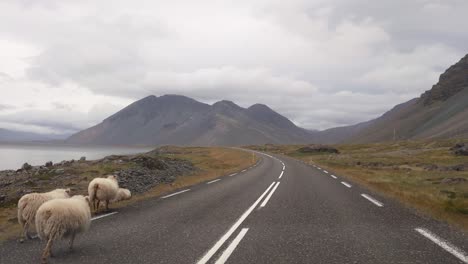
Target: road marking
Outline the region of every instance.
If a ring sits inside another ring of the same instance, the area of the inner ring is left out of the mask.
[[[327,174],[329,173],[329,172],[325,170],[322,171]]]
[[[164,199],[180,194],[191,190],[189,189],[185,189],[187,190],[184,190],[168,195],[162,197],[162,199]]]
[[[236,237],[226,249],[220,257],[215,263],[216,264],[224,264],[228,259],[240,242],[246,234],[249,229],[244,227]]]
[[[349,188],[353,187],[351,185],[347,183],[342,181],[341,184],[342,184],[347,187]]]
[[[275,183],[274,181],[264,192],[244,213],[233,225],[215,244],[197,263],[198,264],[204,264],[208,262],[211,258],[219,249],[224,243],[236,230],[251,213],[256,207],[272,187]]]
[[[228,175],[231,177],[237,175],[237,173],[233,173],[233,174]]]
[[[360,195],[374,204],[379,207],[382,207],[383,205],[382,203],[370,196],[366,194],[362,194]]]
[[[277,182],[275,186],[269,194],[265,199],[261,205],[260,204],[260,208],[265,207],[269,200],[270,199],[277,188],[279,186],[280,182]]]
[[[245,169],[240,172],[243,172],[248,171]]]
[[[337,179],[337,176],[333,175],[330,175],[332,178]]]
[[[468,263],[468,255],[460,249],[452,245],[448,242],[427,230],[428,229],[420,228],[415,228],[416,231],[427,238],[453,255],[465,263]]]
[[[119,213],[117,212],[112,212],[110,213],[98,216],[91,218],[91,221],[103,218],[109,216]]]
[[[217,179],[207,182],[207,184],[211,184],[215,182],[222,180],[220,179]]]
[[[278,179],[281,179],[283,175],[284,171],[282,171],[281,174],[280,174]]]
[[[282,170],[285,170],[285,166],[284,164]]]

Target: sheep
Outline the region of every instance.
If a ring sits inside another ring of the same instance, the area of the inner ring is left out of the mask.
[[[105,207],[107,212],[109,209],[109,202],[115,199],[117,195],[119,189],[117,177],[113,175],[110,175],[106,178],[96,178],[92,180],[89,184],[88,188],[89,200],[93,207],[94,211],[98,211],[100,201],[105,201]]]
[[[35,216],[37,211],[42,204],[50,200],[60,198],[70,198],[70,189],[57,189],[46,193],[32,193],[22,196],[18,202],[18,210],[17,215],[18,221],[22,229],[22,234],[20,240],[21,244],[25,239],[23,238],[30,239],[28,232],[31,226],[33,226],[35,222]]]
[[[119,188],[116,196],[112,202],[118,202],[124,200],[128,200],[132,198],[130,190],[123,188]]]
[[[56,199],[48,201],[41,205],[37,212],[35,222],[38,234],[41,240],[46,240],[47,243],[42,255],[42,263],[47,263],[48,259],[52,253],[52,245],[54,241],[63,238],[70,238],[69,249],[72,250],[75,237],[76,234],[84,232],[89,229],[91,221],[91,214],[88,197],[80,195],[76,195],[68,199]]]

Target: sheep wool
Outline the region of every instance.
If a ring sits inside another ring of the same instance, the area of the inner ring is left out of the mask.
[[[113,202],[119,202],[117,201],[128,200],[132,198],[130,190],[123,188],[119,188],[116,196]]]
[[[113,175],[111,175],[106,178],[96,178],[91,181],[88,187],[89,200],[92,205],[94,210],[96,211],[99,209],[99,205],[100,201],[104,201],[105,205],[106,211],[108,210],[109,202],[114,200],[117,196],[118,191],[119,189],[117,177]]]
[[[54,241],[63,238],[70,238],[69,248],[72,249],[74,240],[76,234],[84,232],[88,230],[91,222],[91,213],[89,205],[89,200],[84,196],[80,195],[76,195],[68,199],[56,199],[48,201],[41,205],[37,212],[35,222],[38,234],[41,240],[46,240],[47,244],[42,255],[42,262],[46,264],[52,252],[52,245]]]
[[[18,221],[22,229],[22,237],[20,241],[22,242],[24,238],[29,238],[28,232],[30,228],[34,226],[36,213],[40,206],[44,203],[48,201],[53,199],[64,198],[70,198],[70,189],[58,189],[45,193],[32,193],[22,196],[18,203],[18,210],[17,215]]]

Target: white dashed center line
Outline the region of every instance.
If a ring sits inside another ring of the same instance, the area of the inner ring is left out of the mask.
[[[330,175],[332,178],[337,179],[337,176],[333,175]]]
[[[465,263],[468,263],[468,255],[460,249],[452,245],[447,241],[430,232],[429,230],[422,228],[415,228],[415,232],[416,231],[442,248]]]
[[[228,175],[231,177],[237,175],[237,173],[233,173],[233,174]]]
[[[211,184],[215,182],[222,180],[220,179],[217,179],[207,182],[207,184]]]
[[[279,179],[281,179],[284,173],[284,171],[282,171],[278,178]]]
[[[226,249],[220,257],[216,262],[215,264],[223,264],[226,262],[237,246],[246,234],[249,229],[244,227],[236,237]]]
[[[350,184],[342,181],[341,184],[342,184],[347,187],[350,188],[352,187]]]
[[[161,197],[163,199],[164,199],[180,194],[191,190],[189,189],[185,189],[187,190],[184,190],[171,194]]]
[[[112,212],[110,213],[98,216],[91,218],[91,221],[103,218],[109,216],[119,213],[117,212]]]
[[[328,174],[328,171],[324,170],[322,171],[327,174]]]
[[[360,195],[374,204],[379,207],[382,207],[383,205],[383,204],[372,197],[366,194],[362,194]]]

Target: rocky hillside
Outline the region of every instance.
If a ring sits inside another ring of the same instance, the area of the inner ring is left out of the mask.
[[[238,145],[272,143],[282,143],[286,144],[308,142],[311,138],[311,133],[304,129],[298,127],[285,117],[277,113],[265,105],[255,104],[248,108],[243,108],[230,101],[219,101],[212,105],[205,104],[184,96],[174,95],[165,95],[160,97],[149,96],[132,104],[106,119],[102,123],[71,136],[66,142],[76,144],[129,144],[162,145],[166,144],[208,146],[213,145]]]
[[[431,89],[422,94],[420,98],[416,98],[396,106],[378,118],[366,122],[351,126],[331,129],[319,132],[317,138],[319,142],[332,143],[361,143],[412,139],[448,138],[459,137],[468,137],[468,54],[466,56],[445,71],[440,77],[438,83],[434,85]]]

